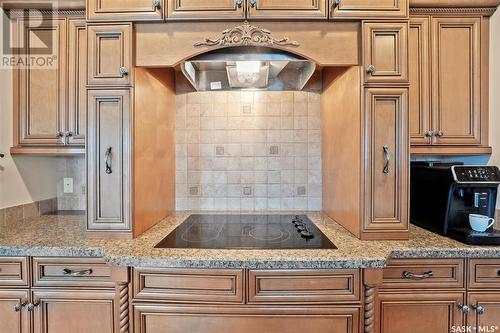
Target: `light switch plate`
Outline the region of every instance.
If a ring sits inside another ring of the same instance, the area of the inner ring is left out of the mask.
[[[64,178],[63,183],[64,194],[65,193],[73,193],[73,178]]]

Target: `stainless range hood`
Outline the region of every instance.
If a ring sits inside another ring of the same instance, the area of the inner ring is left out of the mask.
[[[240,46],[225,48],[205,53],[185,61],[181,65],[181,71],[197,91],[236,90],[265,90],[272,91],[295,90],[302,90],[316,70],[316,64],[312,61],[282,50],[259,46]]]

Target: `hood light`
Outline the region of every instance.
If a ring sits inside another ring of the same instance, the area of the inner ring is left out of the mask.
[[[260,61],[240,61],[236,62],[236,69],[238,73],[259,73],[260,71],[261,65]]]

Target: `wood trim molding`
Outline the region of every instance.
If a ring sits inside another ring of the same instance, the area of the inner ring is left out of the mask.
[[[487,16],[491,16],[496,12],[496,7],[414,7],[410,9],[410,15],[428,15],[432,14],[445,15],[471,15],[478,16],[476,15]]]
[[[42,147],[24,146],[22,147],[10,147],[10,154],[13,155],[41,156],[66,156],[85,155],[85,147],[67,147],[69,146],[57,148],[53,147]]]
[[[40,10],[36,10],[28,9],[29,10],[21,9],[12,9],[7,11],[9,18],[14,19],[25,18],[28,14],[31,18],[50,17],[70,17],[85,18],[85,10],[73,9],[63,10],[59,10],[55,9],[53,10],[44,9]]]
[[[0,0],[0,7],[7,9],[19,9],[23,8],[40,9],[80,9],[84,11],[86,7],[86,0],[23,0]]]
[[[440,0],[410,0],[409,2],[410,8],[417,7],[496,7],[500,5],[500,0]]]
[[[128,283],[119,283],[118,286],[119,308],[119,333],[129,333],[129,288]]]
[[[363,269],[363,281],[365,298],[364,299],[364,333],[375,333],[376,309],[375,310],[377,291],[378,287],[383,281],[383,269]]]
[[[415,145],[411,147],[411,156],[428,155],[444,155],[442,156],[451,155],[492,155],[492,147],[486,146],[449,146],[417,146]]]

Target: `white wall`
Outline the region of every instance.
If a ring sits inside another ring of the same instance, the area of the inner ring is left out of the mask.
[[[491,47],[490,48],[490,144],[493,148],[493,153],[490,160],[490,164],[500,166],[500,9],[491,17],[490,43]],[[500,210],[500,200],[498,200],[497,206]]]
[[[13,104],[12,97],[13,93],[12,82],[12,74],[10,70],[0,69],[0,153],[7,155],[2,159],[0,159],[0,209],[49,198],[56,197],[57,193],[57,166],[61,159],[57,158],[23,157],[11,157],[9,153],[9,149],[12,145],[13,131]],[[0,36],[2,32],[2,26],[0,23]],[[2,19],[6,18],[2,11]]]

